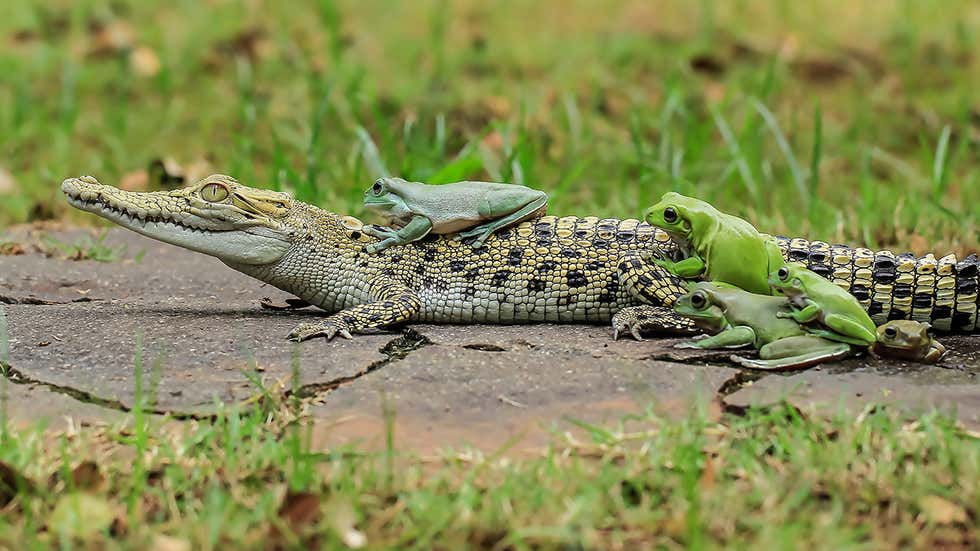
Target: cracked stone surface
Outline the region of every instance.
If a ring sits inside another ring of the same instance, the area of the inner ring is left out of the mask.
[[[400,446],[429,449],[462,443],[495,447],[523,434],[547,435],[549,428],[570,428],[569,418],[591,422],[614,420],[650,407],[672,416],[694,405],[717,409],[721,401],[733,406],[767,405],[784,398],[801,407],[820,409],[845,404],[852,412],[871,400],[913,410],[924,407],[955,407],[964,424],[976,424],[980,413],[980,338],[974,335],[943,338],[951,353],[940,366],[918,366],[860,358],[791,375],[751,373],[735,369],[727,360],[728,353],[671,349],[677,339],[612,341],[608,327],[539,324],[526,326],[461,326],[415,325],[402,331],[359,336],[354,341],[311,341],[297,346],[283,338],[293,326],[323,314],[314,309],[286,312],[263,311],[257,302],[264,296],[279,301],[289,296],[224,266],[220,261],[117,229],[110,231],[104,245],[126,249],[125,261],[109,263],[48,258],[28,247],[28,255],[0,256],[0,301],[16,303],[4,307],[8,321],[13,381],[27,384],[7,384],[9,417],[16,420],[83,418],[98,421],[120,415],[134,403],[136,334],[142,334],[143,387],[155,388],[157,411],[188,414],[212,412],[215,400],[240,403],[255,396],[256,388],[246,375],[254,365],[264,386],[278,393],[290,388],[294,365],[305,394],[312,395],[316,441],[323,445],[356,441],[383,442],[386,429],[381,397],[395,410],[395,437]],[[74,242],[84,231],[52,234],[59,241]],[[37,237],[21,230],[12,237],[26,244]],[[398,348],[406,343],[418,345],[409,351]]]
[[[740,407],[770,405],[784,400],[804,411],[832,414],[840,412],[856,415],[871,403],[900,409],[911,414],[937,409],[954,415],[969,429],[980,430],[980,380],[965,373],[949,373],[946,368],[924,367],[904,376],[888,375],[888,371],[864,368],[848,372],[833,370],[816,369],[782,377],[766,377],[743,387],[725,398],[727,404]]]
[[[49,428],[58,430],[85,425],[112,423],[122,420],[124,413],[117,410],[79,401],[69,396],[50,390],[42,385],[16,384],[0,381],[0,406],[2,406],[2,413],[14,427],[25,428],[41,420]]]

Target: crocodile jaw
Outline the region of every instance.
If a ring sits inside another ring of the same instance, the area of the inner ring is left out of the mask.
[[[284,233],[262,226],[237,227],[234,223],[200,216],[182,209],[182,205],[166,192],[151,192],[145,193],[129,192],[101,184],[91,177],[68,178],[60,186],[69,203],[74,207],[97,215],[135,232],[171,244],[216,257],[227,262],[248,265],[265,265],[278,262],[293,244]]]

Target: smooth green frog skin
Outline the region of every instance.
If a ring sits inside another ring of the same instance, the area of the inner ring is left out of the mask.
[[[884,357],[909,360],[925,363],[936,363],[945,355],[946,351],[945,347],[929,335],[930,324],[910,320],[893,320],[877,328],[877,339],[870,349],[871,354],[876,357]]]
[[[686,254],[686,258],[677,263],[661,257],[652,261],[680,278],[699,279],[728,283],[753,293],[769,295],[773,294],[768,282],[769,273],[783,265],[784,261],[777,243],[773,237],[762,233],[745,220],[719,211],[706,202],[673,192],[663,194],[659,202],[644,212],[644,218],[650,224],[666,231]]]
[[[733,348],[751,345],[758,349],[760,358],[756,360],[732,355],[731,360],[745,367],[768,370],[798,369],[849,356],[853,352],[851,346],[809,334],[794,320],[780,315],[791,311],[786,298],[755,294],[724,284],[713,282],[700,282],[691,286],[691,292],[680,297],[674,308],[677,313],[690,318],[703,330],[716,333],[712,336],[676,345],[677,348],[695,348],[704,349]]]
[[[384,218],[391,228],[365,226],[364,233],[379,238],[380,242],[366,247],[367,253],[374,253],[392,246],[405,244],[421,239],[430,233],[437,234],[458,233],[457,239],[475,238],[471,244],[473,248],[481,248],[488,237],[497,229],[545,214],[548,195],[541,191],[514,184],[468,181],[438,185],[410,182],[400,178],[380,178],[364,194],[364,205]]]
[[[776,315],[791,318],[803,325],[808,333],[836,341],[866,347],[876,342],[876,326],[856,298],[839,286],[802,266],[794,264],[786,264],[771,274],[769,281],[773,288],[785,296],[793,307],[792,312],[782,312]]]

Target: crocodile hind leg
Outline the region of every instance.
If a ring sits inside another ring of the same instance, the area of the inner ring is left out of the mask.
[[[373,302],[352,307],[330,316],[321,322],[301,324],[289,333],[288,338],[298,342],[321,336],[329,340],[338,334],[345,338],[352,338],[352,333],[407,321],[417,313],[421,306],[421,301],[416,293],[401,283],[379,278],[372,282],[370,292]]]
[[[623,257],[618,267],[620,283],[630,295],[647,304],[623,308],[614,314],[612,322],[615,340],[622,333],[628,333],[638,340],[642,340],[642,333],[694,334],[699,333],[692,321],[675,313],[672,308],[678,297],[687,292],[683,281],[663,268],[644,259],[639,251],[629,251]]]

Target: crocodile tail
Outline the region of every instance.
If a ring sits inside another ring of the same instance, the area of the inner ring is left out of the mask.
[[[975,253],[959,261],[952,253],[937,260],[931,253],[919,258],[909,252],[897,255],[890,251],[874,251],[864,248],[854,248],[798,238],[776,237],[785,260],[803,264],[813,271],[836,283],[854,295],[868,311],[875,323],[880,325],[890,320],[907,319],[930,323],[936,330],[947,332],[973,332],[979,329],[978,273],[980,269],[980,260]]]

